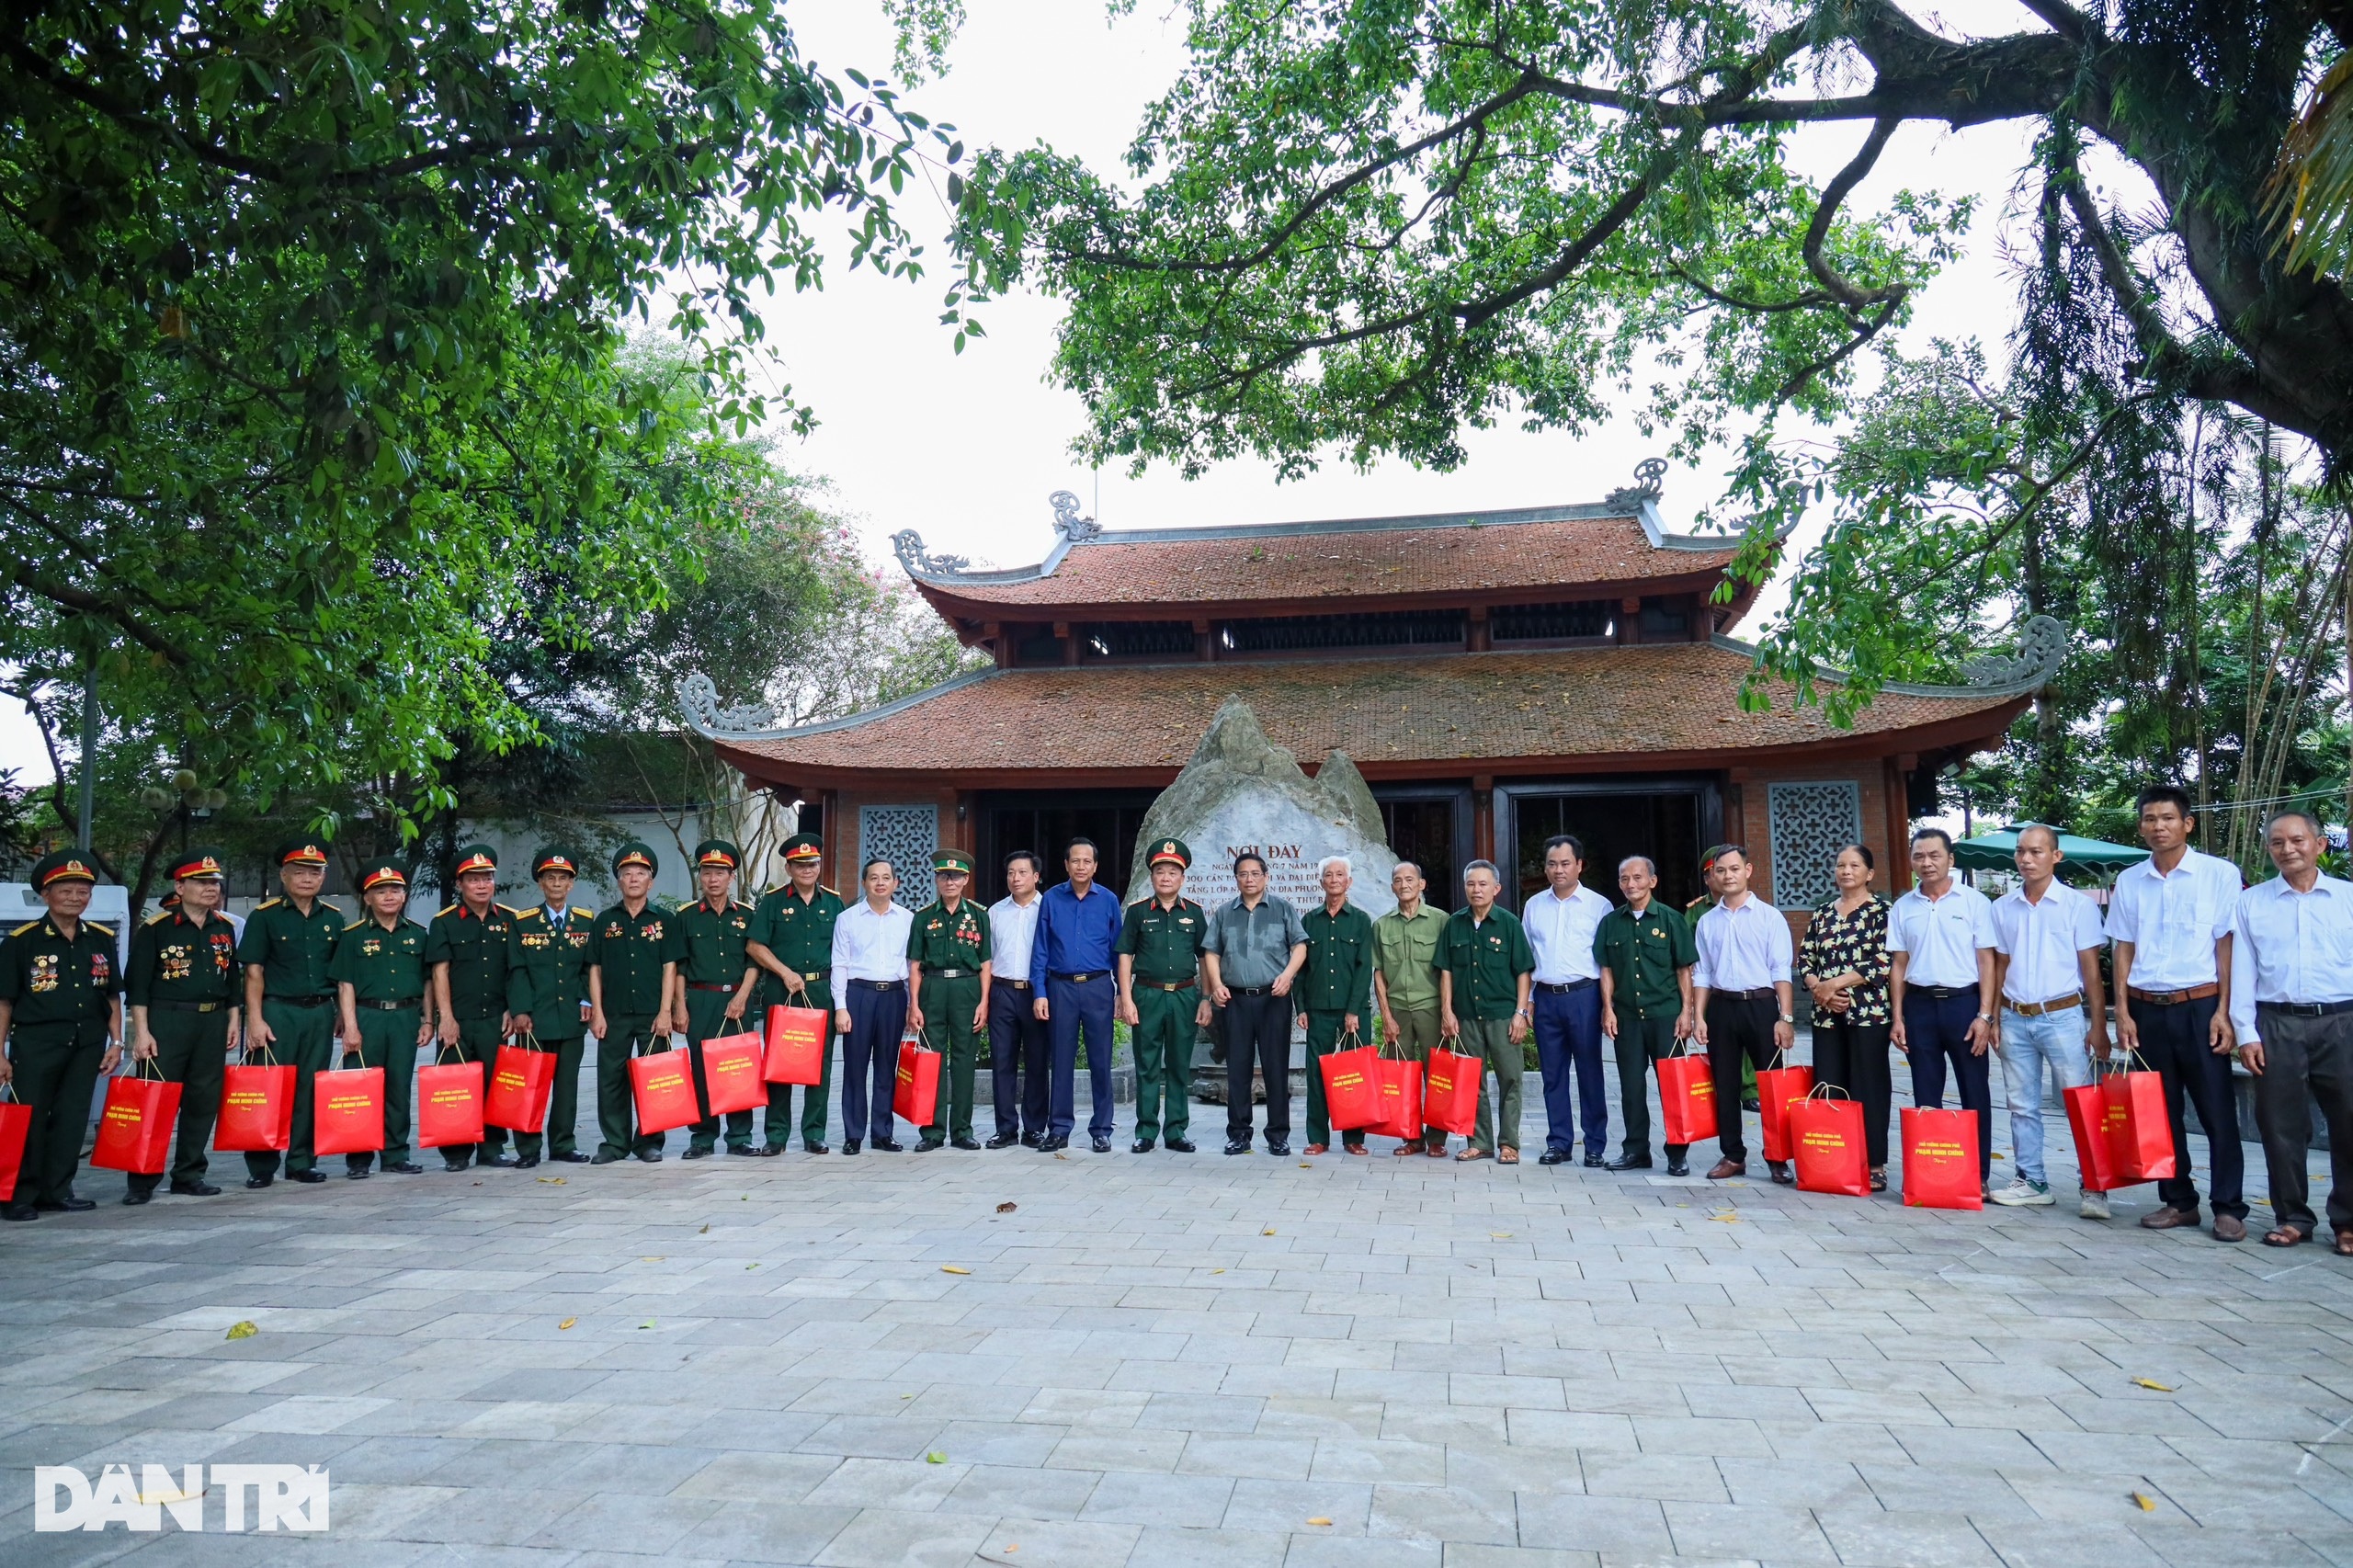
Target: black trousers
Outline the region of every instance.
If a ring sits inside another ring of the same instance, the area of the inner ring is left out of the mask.
[[[1862,1105],[1868,1164],[1874,1170],[1887,1165],[1892,1099],[1891,1026],[1884,1024],[1858,1024],[1817,1010],[1813,1024],[1813,1065],[1815,1085],[1839,1087]]]
[[[1001,980],[992,985],[988,1018],[994,1111],[997,1134],[1013,1138],[1024,1132],[1041,1137],[1048,1131],[1051,1040],[1050,1024],[1034,1017],[1035,990],[1028,985],[1017,986]]]
[[[904,1034],[908,993],[904,982],[883,988],[868,982],[849,981],[842,991],[843,1007],[851,1017],[851,1029],[843,1038],[841,1094],[845,1140],[892,1141],[895,1129],[893,1104],[899,1050]]]
[[[2173,1209],[2194,1214],[2200,1206],[2187,1139],[2187,1108],[2194,1108],[2210,1145],[2210,1201],[2213,1213],[2244,1219],[2249,1210],[2243,1194],[2245,1158],[2237,1119],[2230,1055],[2213,1052],[2209,1035],[2218,998],[2206,998],[2162,1006],[2133,999],[2130,1006],[2139,1032],[2139,1054],[2162,1075],[2176,1156],[2177,1176],[2158,1183],[2159,1199]]]
[[[1648,1104],[1649,1078],[1653,1063],[1674,1050],[1674,1017],[1645,1019],[1620,1017],[1613,1049],[1620,1081],[1620,1108],[1623,1134],[1620,1155],[1629,1159],[1650,1160],[1652,1153],[1650,1111]],[[1665,1150],[1670,1162],[1682,1158],[1688,1146],[1668,1143]]]
[[[1773,1033],[1779,1016],[1777,999],[1768,998],[1745,999],[1733,994],[1711,993],[1705,1010],[1711,1073],[1715,1083],[1721,1157],[1735,1163],[1745,1163],[1744,1116],[1737,1089],[1744,1062],[1759,1070],[1770,1068],[1776,1051]]]
[[[1990,1089],[1991,1049],[1982,1055],[1972,1051],[1966,1032],[1976,1016],[1979,999],[1974,987],[1942,998],[1916,990],[1906,994],[1903,1009],[1915,1106],[1926,1108],[1941,1108],[1949,1063],[1961,1109],[1977,1111],[1981,1185],[1989,1177],[1992,1145],[1992,1112]]]
[[[1233,994],[1224,1009],[1227,1049],[1229,1142],[1249,1142],[1253,1135],[1253,1073],[1256,1068],[1263,1074],[1267,1102],[1265,1131],[1268,1144],[1287,1141],[1290,1131],[1288,1069],[1293,1002],[1290,996]]]
[[[2257,1003],[2257,1020],[2266,1060],[2264,1072],[2256,1079],[2256,1116],[2267,1160],[2275,1221],[2314,1234],[2318,1226],[2310,1201],[2307,1159],[2315,1104],[2329,1130],[2332,1186],[2326,1207],[2332,1231],[2353,1229],[2353,1011],[2314,1018],[2289,1017],[2268,1005]]]

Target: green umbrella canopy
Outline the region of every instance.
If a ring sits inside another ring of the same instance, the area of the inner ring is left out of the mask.
[[[2063,858],[2063,865],[2114,872],[2148,858],[2149,851],[2143,847],[2123,846],[2062,833],[2057,837]],[[1983,834],[1954,844],[1955,863],[1961,869],[1984,870],[2014,870],[2018,827]]]

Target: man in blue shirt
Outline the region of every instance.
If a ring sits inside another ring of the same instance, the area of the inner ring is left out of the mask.
[[[1048,1134],[1037,1146],[1048,1154],[1067,1147],[1074,1119],[1074,1066],[1082,1029],[1088,1056],[1093,1104],[1089,1128],[1094,1153],[1109,1153],[1113,1130],[1112,1078],[1115,946],[1123,926],[1124,909],[1118,895],[1094,882],[1099,863],[1093,841],[1076,837],[1066,849],[1066,881],[1049,889],[1042,897],[1031,952],[1029,975],[1037,1017],[1049,1022],[1051,1043],[1051,1096]]]

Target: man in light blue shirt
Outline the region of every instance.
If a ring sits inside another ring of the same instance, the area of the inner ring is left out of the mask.
[[[1549,886],[1525,901],[1521,921],[1536,960],[1530,999],[1548,1125],[1542,1165],[1561,1165],[1574,1157],[1577,1131],[1583,1133],[1586,1167],[1603,1166],[1609,1128],[1601,1054],[1599,967],[1594,952],[1594,932],[1615,905],[1606,895],[1581,883],[1585,848],[1574,835],[1560,835],[1546,840],[1543,865]],[[1575,1121],[1571,1074],[1583,1108],[1582,1122]]]
[[[1051,1058],[1049,1133],[1038,1146],[1048,1153],[1065,1148],[1074,1123],[1074,1069],[1082,1031],[1087,1053],[1092,1092],[1091,1138],[1094,1153],[1109,1153],[1113,1128],[1113,1019],[1117,997],[1114,949],[1125,918],[1120,896],[1095,881],[1099,864],[1096,844],[1084,837],[1074,839],[1066,850],[1066,881],[1049,889],[1042,897],[1029,966],[1036,1017],[1049,1023]]]
[[[1720,847],[1709,874],[1718,902],[1699,917],[1694,935],[1698,958],[1693,971],[1693,1006],[1699,1017],[1693,1038],[1708,1051],[1712,1079],[1719,1086],[1738,1084],[1743,1062],[1765,1070],[1792,1044],[1792,971],[1794,946],[1786,919],[1779,910],[1749,892],[1754,866],[1741,846]],[[1721,1158],[1707,1176],[1721,1182],[1746,1173],[1742,1109],[1730,1092],[1720,1092],[1717,1106]],[[1788,1161],[1768,1161],[1768,1170],[1776,1183],[1792,1184]]]

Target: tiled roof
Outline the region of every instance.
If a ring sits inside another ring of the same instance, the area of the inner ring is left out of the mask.
[[[1735,645],[1684,643],[1422,657],[1011,669],[983,672],[869,714],[760,738],[721,738],[722,754],[754,774],[812,784],[831,774],[961,776],[1181,767],[1226,695],[1247,699],[1270,737],[1310,763],[1336,746],[1371,776],[1428,770],[1430,762],[1562,760],[1621,768],[1667,754],[1710,756],[1831,744],[1890,754],[1909,749],[1901,733],[1953,725],[1995,734],[2027,699],[2012,691],[1886,690],[1846,731],[1832,729],[1814,710],[1790,711],[1784,693],[1770,712],[1741,712],[1734,694],[1751,662]]]
[[[1719,574],[1735,553],[1737,540],[1657,540],[1641,515],[1571,506],[1475,516],[1415,517],[1256,527],[1111,532],[1068,543],[1039,567],[1004,572],[937,574],[910,563],[915,580],[936,605],[1049,610],[1089,607],[1259,603],[1374,595],[1387,600],[1599,585],[1635,586],[1653,580]]]

